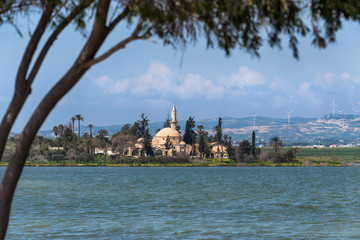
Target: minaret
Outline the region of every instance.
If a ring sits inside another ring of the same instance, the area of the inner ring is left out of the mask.
[[[174,105],[173,103],[173,107],[171,113],[171,128],[175,130],[176,130],[177,126],[176,113],[175,103]]]

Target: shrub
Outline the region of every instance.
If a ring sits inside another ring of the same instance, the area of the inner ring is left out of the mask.
[[[48,161],[45,156],[41,155],[34,155],[36,156],[29,157],[27,160],[28,163],[33,164],[48,164]]]

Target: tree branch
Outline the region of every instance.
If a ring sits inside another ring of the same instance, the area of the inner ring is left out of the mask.
[[[110,1],[108,0],[100,0],[97,8],[97,12],[94,21],[92,31],[88,39],[75,62],[67,72],[47,94],[43,99],[36,109],[23,130],[19,141],[16,146],[14,154],[12,156],[0,186],[0,239],[4,239],[7,229],[10,214],[11,204],[15,190],[28,155],[31,144],[37,132],[48,115],[60,100],[80,79],[88,69],[86,63],[93,58],[105,40],[108,32],[106,26],[106,22]]]
[[[32,36],[28,44],[24,54],[21,61],[18,71],[16,79],[16,89],[21,89],[25,87],[29,90],[29,86],[27,86],[26,81],[26,75],[30,64],[34,54],[36,50],[40,40],[44,33],[46,28],[48,25],[50,21],[52,13],[54,9],[54,4],[47,4],[44,11]]]
[[[84,9],[88,7],[93,1],[94,0],[88,0],[86,1],[81,1],[79,5],[74,8],[71,12],[57,27],[53,32],[44,45],[27,79],[27,82],[29,86],[31,85],[42,64],[44,59],[48,52],[51,46],[65,27]]]
[[[89,67],[100,62],[104,60],[114,53],[120,49],[124,48],[129,42],[139,39],[146,39],[149,37],[144,35],[140,36],[136,35],[140,32],[142,25],[143,21],[144,20],[140,19],[132,34],[128,37],[121,41],[117,44],[111,48],[103,54],[96,58],[88,62],[87,65]]]
[[[124,10],[110,23],[108,28],[110,32],[111,31],[112,31],[117,24],[126,17],[129,12],[129,9],[127,5]]]
[[[12,100],[11,101],[1,122],[0,129],[0,162],[5,148],[6,142],[10,131],[15,121],[27,98],[30,93],[30,86],[26,84],[25,77],[33,56],[35,52],[39,42],[46,28],[50,21],[51,15],[54,9],[54,5],[51,4],[46,7],[38,23],[33,35],[30,40],[26,48],[23,56],[19,66],[15,82],[15,88]]]

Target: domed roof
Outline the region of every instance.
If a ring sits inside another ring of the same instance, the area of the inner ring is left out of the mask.
[[[171,128],[163,128],[163,129],[159,131],[156,135],[156,137],[168,137],[166,136],[173,137],[180,137],[180,136],[179,132]]]
[[[181,140],[180,145],[186,145],[186,144],[183,140],[182,142]]]

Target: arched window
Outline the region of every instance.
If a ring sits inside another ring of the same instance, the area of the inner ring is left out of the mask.
[[[162,151],[161,150],[157,150],[155,153],[156,156],[162,156]]]

